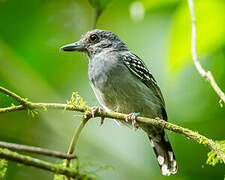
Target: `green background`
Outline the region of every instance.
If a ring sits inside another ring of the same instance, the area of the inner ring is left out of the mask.
[[[0,85],[9,89],[34,102],[53,102],[64,103],[69,100],[73,91],[77,91],[90,106],[99,105],[88,82],[87,73],[88,60],[84,55],[77,53],[68,53],[59,51],[60,46],[78,40],[81,35],[92,28],[94,16],[92,7],[87,0],[69,0],[65,1],[41,0],[0,0]],[[191,59],[190,49],[191,37],[191,23],[187,2],[179,0],[147,0],[139,1],[144,7],[144,17],[138,20],[131,16],[130,8],[134,2],[130,0],[123,1],[115,0],[108,4],[98,21],[97,28],[112,31],[121,37],[132,51],[144,60],[160,86],[165,98],[169,120],[171,122],[195,130],[208,137],[218,140],[224,140],[225,118],[225,110],[219,106],[219,98],[210,86],[208,82],[201,77],[196,70]],[[175,180],[224,179],[225,165],[219,164],[212,168],[206,164],[208,149],[180,135],[168,131],[178,162],[178,174],[168,177],[161,175],[151,147],[145,134],[140,131],[135,132],[127,127],[119,127],[114,121],[107,119],[102,127],[98,127],[98,121],[93,119],[86,126],[79,140],[77,151],[83,172],[88,172],[102,179],[112,180],[161,179]],[[26,111],[0,114],[0,140],[5,141],[42,147],[66,152],[75,128],[81,119],[72,116],[77,113],[50,110],[46,112],[40,111],[38,118],[31,118]],[[197,23],[197,46],[201,62],[205,69],[210,69],[219,85],[224,91],[225,87],[225,0],[199,0],[195,3]],[[38,180],[52,179],[53,175],[51,173],[9,162],[7,174],[4,179],[15,180]],[[5,107],[17,103],[7,96],[0,94],[0,107]],[[51,158],[39,157],[52,162],[61,162]],[[108,1],[101,1],[103,9]]]

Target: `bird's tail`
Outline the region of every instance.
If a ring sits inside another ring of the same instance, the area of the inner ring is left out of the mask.
[[[169,176],[171,174],[175,174],[177,171],[177,162],[175,158],[174,151],[173,153],[172,147],[165,132],[164,132],[159,136],[161,136],[160,141],[153,138],[149,136],[149,140],[150,140],[156,156],[158,163],[160,167],[161,171],[162,174],[165,175]]]

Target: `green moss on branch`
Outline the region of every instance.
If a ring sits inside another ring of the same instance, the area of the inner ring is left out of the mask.
[[[78,173],[75,169],[70,168],[66,168],[61,165],[58,165],[44,161],[39,159],[33,158],[29,156],[22,155],[18,153],[11,151],[7,149],[0,149],[0,158],[7,160],[8,160],[23,164],[24,165],[30,166],[42,169],[48,171],[58,174],[60,174],[75,178],[76,179],[81,180],[85,179],[86,180],[94,180],[93,178],[83,174]]]
[[[154,119],[143,117],[137,117],[137,122],[142,123],[146,123],[146,124],[169,130],[194,140],[200,144],[201,144],[207,147],[215,152],[223,161],[225,164],[225,151],[224,147],[212,140],[194,131],[188,129],[165,121],[161,119]],[[51,109],[57,109],[61,110],[74,111],[86,113],[91,113],[91,108],[85,105],[85,104],[83,100],[79,95],[79,101],[77,101],[82,103],[75,104],[77,96],[77,94],[73,95],[71,101],[70,100],[68,104],[52,103],[34,103],[26,100],[26,104],[28,104],[30,109],[38,109],[42,110]],[[118,113],[114,112],[98,111],[95,113],[95,117],[107,118],[120,120],[125,121],[126,117],[126,114]],[[14,106],[6,108],[0,108],[0,113],[12,112],[15,111],[24,110],[28,108],[28,106],[25,106],[22,104],[18,106]],[[16,95],[17,99],[19,98],[21,102],[24,99]],[[10,91],[3,88],[5,90],[1,92],[6,92],[4,91],[10,92]],[[0,88],[0,92],[1,90],[2,88]],[[13,94],[15,93],[11,93],[9,94]]]

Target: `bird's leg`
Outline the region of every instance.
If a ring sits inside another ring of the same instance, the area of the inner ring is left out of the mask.
[[[104,110],[100,107],[92,107],[91,109],[92,117],[95,118],[96,116],[96,112],[98,111],[102,111]],[[99,125],[102,126],[104,122],[104,117],[101,117],[101,119]]]
[[[136,120],[136,117],[140,115],[140,113],[131,113],[127,115],[126,115],[125,119],[127,123],[130,119],[132,121],[132,125],[135,131],[138,129],[138,124]]]

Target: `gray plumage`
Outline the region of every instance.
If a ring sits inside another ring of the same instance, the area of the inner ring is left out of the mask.
[[[161,119],[167,120],[167,115],[165,109],[165,103],[161,92],[155,80],[139,57],[130,52],[125,43],[116,35],[110,31],[98,30],[93,30],[88,32],[77,42],[62,47],[61,49],[67,51],[80,51],[86,53],[89,59],[88,74],[89,81],[94,92],[99,102],[105,110],[126,113],[140,113],[141,116],[153,118],[159,117]],[[177,169],[177,165],[173,151],[164,130],[143,124],[138,125],[147,133],[152,145],[158,161],[162,174],[167,175],[176,173]]]

